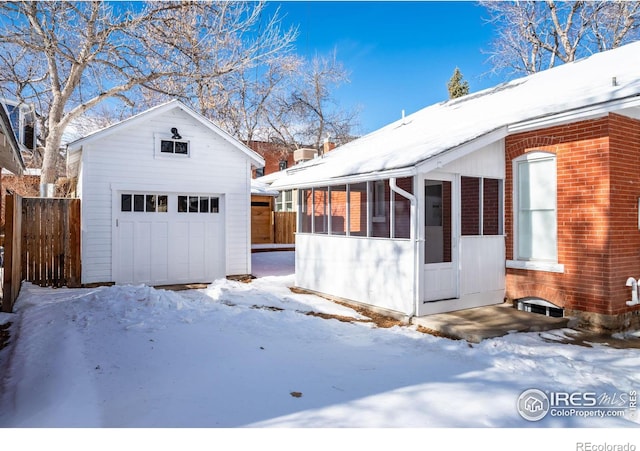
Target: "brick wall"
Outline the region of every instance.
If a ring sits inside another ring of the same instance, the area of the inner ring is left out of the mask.
[[[565,272],[561,273],[507,269],[507,298],[514,299],[529,296],[541,297],[570,311],[584,311],[608,315],[615,315],[633,310],[624,304],[630,297],[629,289],[623,285],[629,275],[640,277],[640,233],[637,226],[637,199],[640,195],[640,173],[634,166],[640,154],[640,122],[617,115],[586,121],[513,135],[506,138],[505,223],[507,260],[513,259],[513,185],[512,160],[530,151],[544,151],[557,154],[557,196],[558,262],[564,264]]]
[[[247,143],[246,143],[251,149],[263,157],[265,161],[264,174],[265,175],[280,171],[280,160],[287,160],[287,168],[292,167],[295,163],[293,159],[293,152],[286,147],[278,144],[258,141],[252,141]],[[256,170],[252,169],[252,178],[256,178]]]
[[[470,177],[461,177],[461,235],[480,235],[480,178]]]
[[[640,198],[640,171],[638,165],[640,157],[640,121],[617,115],[610,115],[609,125],[610,133],[610,149],[611,154],[610,165],[611,174],[610,183],[611,206],[610,211],[610,262],[609,283],[611,291],[611,314],[617,314],[636,309],[626,306],[625,301],[630,299],[630,289],[624,285],[628,277],[640,278],[640,230],[638,230],[638,198]]]

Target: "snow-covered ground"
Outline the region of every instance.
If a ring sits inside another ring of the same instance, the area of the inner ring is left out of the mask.
[[[588,428],[638,428],[640,420],[627,413],[623,418],[546,417],[537,423],[524,420],[515,409],[518,397],[526,389],[535,388],[549,392],[626,394],[640,388],[640,349],[613,349],[601,344],[588,347],[559,343],[568,331],[514,334],[473,345],[420,333],[412,327],[378,328],[364,321],[344,322],[305,314],[311,311],[363,319],[357,312],[315,296],[295,294],[288,289],[294,282],[293,267],[293,252],[254,253],[254,271],[259,277],[248,284],[220,279],[205,289],[174,292],[139,286],[117,286],[88,289],[47,289],[24,284],[14,314],[0,316],[0,322],[11,320],[12,345],[0,351],[0,426],[14,428],[32,427],[153,428],[438,428],[442,427],[489,428],[570,427]]]

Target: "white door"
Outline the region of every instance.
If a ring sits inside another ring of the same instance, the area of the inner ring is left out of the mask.
[[[205,282],[210,282],[225,275],[224,219],[220,197],[215,195],[126,192],[118,192],[114,199],[115,222],[113,231],[114,241],[113,271],[115,282],[119,284],[137,284],[158,285]]]
[[[453,209],[453,182],[449,180],[425,180],[424,189],[425,211],[424,221],[425,227],[424,256],[425,254],[423,302],[458,298],[457,251],[457,243],[454,232],[455,228]]]

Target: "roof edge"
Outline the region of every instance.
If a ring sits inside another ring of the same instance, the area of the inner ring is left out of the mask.
[[[21,146],[18,142],[10,120],[4,104],[2,104],[0,110],[0,122],[3,134],[8,137],[9,142],[13,152],[13,159],[16,164],[16,166],[12,168],[5,168],[18,175],[22,175],[26,168],[21,152]]]
[[[181,110],[212,131],[220,136],[251,159],[254,166],[261,167],[265,164],[264,159],[258,154],[215,124],[207,118],[193,110],[176,98],[168,102],[155,106],[128,118],[104,128],[93,132],[86,136],[78,139],[67,144],[68,152],[76,152],[82,149],[83,146],[96,140],[107,136],[143,118],[152,118],[177,108]]]

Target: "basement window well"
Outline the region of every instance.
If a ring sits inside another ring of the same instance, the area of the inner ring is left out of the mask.
[[[551,317],[564,317],[564,309],[553,304],[545,300],[538,298],[529,297],[517,300],[517,309],[522,311],[539,314]]]

